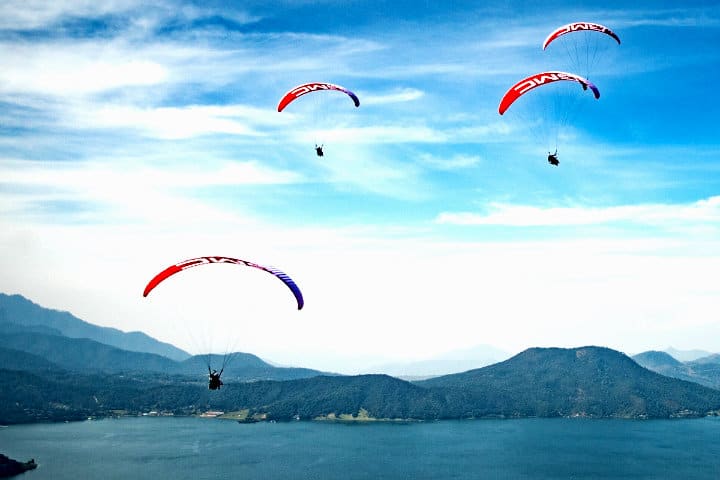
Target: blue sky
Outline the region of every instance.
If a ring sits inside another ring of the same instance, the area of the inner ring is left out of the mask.
[[[24,295],[45,306],[68,310],[89,322],[140,331],[193,350],[176,324],[197,322],[238,337],[236,347],[282,363],[352,372],[374,363],[421,359],[486,343],[513,353],[532,346],[604,345],[631,353],[671,346],[720,351],[720,246],[719,100],[711,84],[720,71],[720,13],[713,2],[656,2],[628,8],[625,2],[244,1],[240,2],[106,1],[29,2],[9,0],[0,7],[0,291]],[[608,39],[589,77],[603,93],[598,101],[580,93],[572,121],[560,130],[560,167],[549,167],[532,123],[552,116],[533,113],[531,102],[543,99],[539,88],[527,95],[529,116],[497,113],[500,97],[518,80],[539,71],[567,69],[567,58],[540,44],[554,28],[577,19],[608,25],[622,40],[621,46]],[[176,261],[204,255],[228,255],[279,267],[293,277],[305,294],[307,308],[297,313],[282,286],[252,273],[219,267],[184,273],[143,300],[141,290],[154,274]],[[276,104],[288,89],[311,80],[335,83],[353,90],[362,101],[359,109],[338,92],[303,97],[278,114]],[[326,143],[326,156],[317,158],[312,147],[317,138]]]

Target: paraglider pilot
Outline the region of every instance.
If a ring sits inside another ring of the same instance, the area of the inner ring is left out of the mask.
[[[317,146],[317,144],[316,143],[315,148],[317,156],[321,157],[324,156],[323,147],[323,145]]]
[[[209,389],[214,390],[218,390],[224,383],[220,380],[220,376],[222,373],[222,369],[219,373],[215,370],[210,371],[210,368],[208,368],[209,374]]]
[[[557,157],[557,150],[555,150],[555,152],[551,154],[552,153],[548,152],[548,159],[547,157],[548,162],[552,165],[557,166],[559,165],[559,161]]]

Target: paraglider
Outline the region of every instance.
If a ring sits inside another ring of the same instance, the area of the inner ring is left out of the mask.
[[[522,129],[533,136],[539,142],[549,146],[547,160],[549,165],[559,166],[558,144],[571,136],[576,114],[582,104],[581,95],[577,90],[560,86],[544,87],[559,81],[570,81],[579,83],[584,91],[590,91],[596,100],[600,98],[599,89],[588,79],[600,61],[608,62],[607,53],[615,43],[621,44],[619,36],[608,27],[594,22],[572,22],[554,29],[545,39],[542,45],[542,50],[553,50],[565,54],[565,61],[553,56],[557,70],[543,72],[524,78],[511,87],[502,98],[498,109],[501,116],[512,106],[513,115],[523,120]],[[520,100],[517,107],[512,105],[531,90],[543,86],[542,92]]]
[[[208,388],[211,390],[216,390],[220,389],[222,385],[224,385],[220,378],[221,374],[223,373],[223,369],[219,372],[216,370],[211,370],[208,366],[209,378],[209,383]]]
[[[508,90],[501,99],[498,109],[499,115],[504,115],[511,106],[517,111],[518,116],[526,120],[526,129],[535,136],[538,141],[550,145],[554,144],[554,153],[548,152],[547,162],[554,166],[559,166],[558,150],[557,146],[563,127],[569,123],[572,111],[577,108],[579,91],[575,89],[558,85],[551,87],[547,86],[559,82],[574,82],[580,85],[583,91],[589,91],[595,99],[600,99],[600,91],[594,84],[585,78],[573,73],[558,71],[546,71],[529,76],[519,81]],[[529,95],[527,93],[541,86],[543,91]],[[514,107],[516,102],[524,105],[520,107]],[[524,99],[527,94],[533,99]]]
[[[554,166],[558,166],[559,164],[559,160],[557,157],[557,149],[555,152],[551,154],[552,153],[548,152],[548,163],[549,163]]]
[[[210,317],[205,319],[202,323],[197,323],[197,317],[177,311],[178,321],[174,322],[185,329],[195,347],[205,358],[204,362],[208,370],[208,389],[217,390],[223,386],[221,375],[232,360],[237,354],[234,344],[239,334],[232,326],[229,331],[227,325],[214,319],[216,312],[211,312]],[[231,257],[221,256],[203,256],[182,261],[170,266],[154,276],[146,286],[143,292],[143,297],[147,297],[153,290],[170,277],[187,269],[199,266],[213,264],[225,264],[245,266],[250,267],[267,272],[281,280],[292,293],[298,310],[302,309],[304,305],[304,300],[301,292],[297,285],[288,275],[276,268],[260,265],[249,261]],[[183,309],[194,304],[190,298],[178,303],[176,294],[173,299],[173,304]],[[211,292],[221,292],[225,289],[231,291],[231,286],[224,285],[214,285],[208,284]],[[212,368],[217,361],[219,370]]]
[[[324,82],[312,82],[295,87],[286,93],[281,99],[277,107],[277,112],[283,112],[287,106],[308,94],[314,99],[308,103],[304,103],[300,110],[308,114],[315,141],[315,152],[318,157],[324,157],[323,146],[328,134],[327,129],[337,127],[337,120],[344,110],[345,104],[333,98],[333,92],[345,93],[356,108],[360,106],[360,101],[355,93],[341,86]],[[331,118],[331,106],[337,106],[337,111],[333,110],[337,118]]]

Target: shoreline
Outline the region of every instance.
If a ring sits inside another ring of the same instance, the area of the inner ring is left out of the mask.
[[[450,418],[384,418],[372,417],[365,412],[360,414],[339,414],[331,413],[319,416],[304,418],[297,416],[290,418],[272,418],[266,414],[254,414],[250,417],[242,411],[234,411],[208,415],[207,413],[178,414],[173,412],[147,412],[101,415],[95,415],[80,419],[73,419],[50,421],[43,419],[36,421],[18,422],[0,425],[0,429],[20,425],[72,423],[113,419],[159,417],[216,419],[221,420],[234,420],[241,424],[264,423],[287,423],[299,421],[305,422],[362,424],[377,423],[423,423],[443,421],[518,420],[543,419],[576,419],[599,420],[661,420],[696,419],[714,417],[720,417],[720,411],[712,411],[701,415],[694,412],[681,412],[665,417],[656,417],[645,415],[623,416],[596,416],[584,414],[576,414],[556,416],[489,415],[474,417]]]

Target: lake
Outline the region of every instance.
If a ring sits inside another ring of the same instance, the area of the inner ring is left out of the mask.
[[[720,418],[664,420],[637,420],[543,419],[453,421],[402,424],[388,423],[349,424],[310,422],[240,424],[230,420],[197,418],[141,417],[70,423],[23,425],[0,428],[0,452],[21,461],[35,458],[39,465],[37,470],[24,474],[23,480],[42,479],[169,479],[176,480],[232,478],[265,480],[284,479],[413,479],[704,479],[720,479]]]

